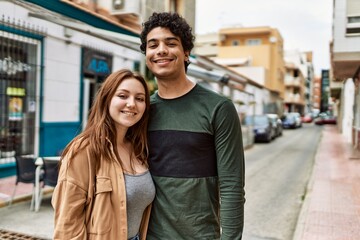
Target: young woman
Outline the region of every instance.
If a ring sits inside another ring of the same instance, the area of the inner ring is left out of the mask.
[[[111,74],[101,86],[94,101],[85,130],[71,141],[64,150],[62,155],[58,183],[53,193],[52,204],[55,210],[55,220],[54,239],[115,239],[120,240],[135,239],[145,239],[150,213],[150,207],[155,195],[155,189],[148,168],[147,160],[148,156],[147,137],[147,130],[149,114],[149,93],[146,81],[139,75],[128,70],[121,70]]]

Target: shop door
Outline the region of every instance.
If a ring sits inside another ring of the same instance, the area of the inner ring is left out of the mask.
[[[83,98],[83,110],[82,117],[83,121],[82,125],[82,129],[84,129],[87,123],[89,111],[92,105],[97,92],[100,86],[100,85],[95,79],[91,78],[86,78],[84,79]]]

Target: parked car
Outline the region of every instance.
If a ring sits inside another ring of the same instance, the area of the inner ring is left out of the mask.
[[[278,137],[282,135],[283,125],[282,127],[282,122],[278,115],[276,114],[267,114],[270,118],[272,121],[273,126],[275,130],[275,137]]]
[[[336,116],[329,115],[326,113],[320,113],[317,118],[314,119],[314,123],[317,125],[332,124],[337,124],[337,120]]]
[[[284,117],[282,121],[283,121],[283,128],[298,128],[302,127],[301,117],[299,113],[295,112],[288,112]]]
[[[247,116],[246,119],[247,122],[253,125],[254,136],[255,142],[260,142],[264,141],[265,142],[270,142],[274,137],[275,139],[275,130],[273,127],[270,117],[269,117],[265,114],[261,115]]]
[[[307,113],[309,114],[306,114],[302,117],[301,118],[302,123],[312,123],[313,121],[313,117],[311,113]]]

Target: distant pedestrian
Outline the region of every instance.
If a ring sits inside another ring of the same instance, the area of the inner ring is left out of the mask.
[[[140,50],[145,53],[147,66],[157,78],[158,90],[151,98],[151,106],[149,128],[149,141],[150,151],[149,164],[156,188],[156,195],[153,205],[149,226],[147,240],[225,239],[238,240],[242,238],[244,219],[244,155],[241,128],[238,114],[232,102],[228,98],[219,95],[193,82],[187,78],[186,73],[190,55],[193,46],[194,37],[186,20],[176,13],[162,13],[154,13],[143,25]]]
[[[64,150],[61,159],[61,166],[57,185],[53,193],[52,204],[55,210],[55,224],[54,239],[115,239],[119,240],[136,239],[145,239],[151,204],[154,198],[155,190],[153,182],[148,169],[147,159],[148,159],[147,131],[149,112],[149,93],[147,85],[143,77],[128,70],[120,70],[111,74],[102,85],[97,94],[89,116],[85,130],[71,141]]]

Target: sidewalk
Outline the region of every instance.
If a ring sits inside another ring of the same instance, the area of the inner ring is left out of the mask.
[[[4,178],[0,178],[0,239],[29,240],[39,240],[52,239],[54,220],[53,213],[53,209],[50,202],[51,194],[53,189],[49,187],[45,187],[44,192],[44,196],[40,208],[38,212],[30,211],[30,207],[32,188],[32,184],[19,183],[16,192],[13,202],[11,206],[8,205],[15,186],[16,176]]]
[[[350,144],[346,142],[335,126],[331,125],[324,125],[322,136],[317,153],[315,157],[315,163],[311,179],[308,186],[307,193],[299,218],[295,234],[293,240],[360,240],[360,152],[353,149]],[[19,183],[15,203],[10,207],[6,206],[13,189],[15,181],[15,177],[8,178],[0,179],[0,239],[51,239],[53,230],[53,210],[50,204],[51,193],[43,200],[39,212],[30,211],[30,201],[31,185]],[[3,230],[22,234],[32,236],[35,238],[3,238]]]
[[[322,138],[315,158],[315,162],[311,179],[308,186],[307,193],[298,222],[294,238],[294,240],[360,240],[360,152],[353,149],[350,143],[347,143],[334,125],[325,125],[323,129]]]

